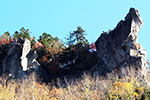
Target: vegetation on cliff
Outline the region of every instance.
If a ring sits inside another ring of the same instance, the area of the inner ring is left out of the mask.
[[[150,99],[150,89],[147,80],[144,80],[140,74],[136,76],[132,73],[131,75],[126,77],[122,79],[119,79],[113,75],[109,75],[106,80],[105,78],[98,76],[94,76],[91,74],[85,74],[79,78],[72,80],[65,78],[62,80],[58,78],[54,80],[47,84],[38,82],[35,75],[33,74],[21,80],[10,81],[7,86],[5,85],[7,78],[6,76],[2,76],[0,80],[1,81],[0,88],[0,99],[36,99],[59,100],[63,100],[61,99],[70,100],[76,100],[83,99],[93,100],[104,99],[108,100],[125,99],[137,99],[141,100]],[[7,47],[10,42],[17,38],[27,38],[31,41],[31,45],[32,49],[36,50],[39,56],[37,59],[45,70],[52,75],[56,75],[59,76],[64,75],[77,74],[84,70],[91,68],[97,61],[95,50],[95,45],[93,42],[90,46],[84,35],[84,30],[80,27],[78,27],[77,30],[72,32],[66,38],[67,41],[65,46],[64,42],[57,37],[52,37],[50,34],[44,33],[41,35],[37,42],[35,41],[35,37],[31,38],[28,29],[21,28],[20,32],[16,31],[12,38],[9,33],[10,32],[5,32],[0,38],[0,54],[2,55],[0,59],[1,65],[6,54],[8,49]]]
[[[39,35],[39,39],[35,40],[35,37],[32,37],[31,38],[29,29],[25,29],[23,26],[20,30],[21,31],[15,31],[15,32],[11,37],[9,32],[5,32],[4,34],[0,36],[0,56],[0,64],[2,65],[4,58],[7,52],[9,43],[18,38],[26,38],[30,40],[31,44],[31,48],[37,52],[38,56],[37,60],[45,70],[48,73],[52,74],[56,74],[60,73],[60,75],[63,74],[69,74],[70,70],[73,73],[79,71],[78,73],[93,66],[96,61],[96,53],[92,51],[94,51],[96,49],[94,43],[91,44],[91,46],[85,36],[85,30],[81,29],[83,28],[79,26],[75,31],[69,33],[68,37],[64,38],[67,40],[65,42],[60,39],[57,37],[53,37],[53,36],[49,34],[44,32],[40,37]]]

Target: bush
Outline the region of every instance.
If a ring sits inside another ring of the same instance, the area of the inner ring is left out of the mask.
[[[126,77],[122,79],[112,78],[110,79],[112,80],[106,80],[105,78],[96,76],[92,76],[89,74],[85,74],[83,75],[79,78],[73,81],[69,80],[66,78],[64,78],[65,83],[59,79],[57,79],[57,84],[56,86],[54,82],[47,84],[43,83],[39,83],[36,81],[36,77],[33,73],[31,76],[25,78],[20,81],[18,80],[13,83],[11,82],[8,83],[7,87],[4,85],[0,85],[0,99],[23,99],[28,100],[32,99],[39,100],[37,99],[50,100],[102,100],[100,99],[107,100],[119,100],[117,99],[126,100],[130,100],[128,99],[135,100],[146,100],[150,99],[150,90],[149,85],[146,85],[144,81],[141,77]]]

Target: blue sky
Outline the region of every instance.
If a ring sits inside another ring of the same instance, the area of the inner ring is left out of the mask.
[[[100,35],[102,31],[107,31],[116,27],[117,23],[125,17],[131,7],[133,7],[139,10],[141,16],[144,22],[144,24],[142,28],[139,33],[138,42],[142,44],[143,48],[147,49],[147,58],[150,59],[150,46],[149,48],[150,38],[149,30],[150,28],[150,6],[149,8],[150,1],[148,0],[143,0],[145,1],[139,0],[136,1],[132,0],[102,0],[49,0],[0,0],[0,35],[2,35],[5,31],[9,31],[12,35],[15,31],[19,31],[21,27],[25,27],[25,29],[29,29],[31,33],[30,34],[31,36],[35,36],[37,40],[38,39],[40,35],[44,32],[48,33],[55,37],[56,36],[65,41],[64,37],[71,31],[77,30],[77,26],[81,26],[86,32],[84,33],[89,34],[85,37],[89,40],[90,44],[91,42],[95,42]]]

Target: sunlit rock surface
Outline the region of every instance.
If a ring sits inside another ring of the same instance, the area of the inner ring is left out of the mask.
[[[116,28],[108,33],[107,32],[103,32],[99,38],[97,40],[95,44],[96,44],[97,54],[99,57],[104,63],[105,64],[97,64],[95,67],[102,75],[110,72],[115,71],[115,73],[119,74],[120,77],[123,77],[129,73],[129,69],[134,68],[132,69],[140,70],[141,74],[143,75],[147,75],[149,69],[148,66],[146,56],[146,50],[143,48],[142,48],[141,44],[138,43],[138,33],[142,26],[144,22],[143,21],[139,14],[138,10],[134,9],[135,8],[130,8],[129,13],[126,15],[125,20],[121,20],[117,25]],[[93,69],[94,71],[94,68]]]

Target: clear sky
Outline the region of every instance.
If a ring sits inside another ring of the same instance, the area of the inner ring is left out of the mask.
[[[55,37],[56,36],[64,41],[65,41],[64,37],[71,31],[77,30],[77,26],[81,26],[86,32],[84,33],[89,34],[85,37],[91,42],[95,42],[100,35],[102,31],[107,31],[116,27],[117,23],[124,18],[129,11],[130,7],[133,7],[139,10],[141,16],[144,22],[144,24],[142,28],[139,33],[138,42],[142,44],[143,48],[147,49],[147,58],[150,59],[150,33],[149,35],[150,29],[150,0],[95,0],[0,0],[0,35],[2,35],[5,31],[9,31],[11,35],[14,34],[15,31],[19,31],[21,27],[25,27],[25,29],[29,29],[31,33],[30,34],[31,36],[35,36],[37,40],[38,39],[40,35],[44,32],[48,33]]]

